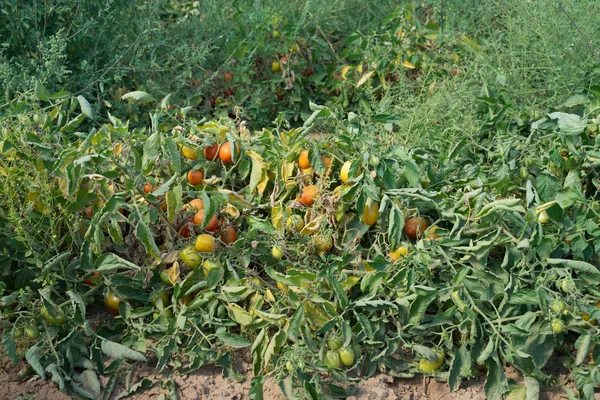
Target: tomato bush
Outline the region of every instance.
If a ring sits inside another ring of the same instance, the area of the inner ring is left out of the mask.
[[[451,53],[436,54],[437,24],[423,26],[403,7],[385,23],[396,28],[382,34],[391,49],[373,64],[358,56],[373,39],[357,34],[347,39],[346,54],[352,62],[338,69],[333,59],[315,63],[310,44],[298,38],[283,44],[276,78],[265,63],[275,93],[294,110],[292,122],[285,113],[252,131],[231,103],[242,89],[222,86],[244,78],[238,71],[220,70],[213,118],[201,118],[198,112],[214,105],[176,105],[140,89],[120,95],[124,112],[96,115],[85,97],[49,92],[41,82],[21,99],[2,107],[0,174],[15,177],[0,187],[1,293],[3,345],[12,361],[18,362],[17,341],[23,327],[37,326],[42,338],[25,355],[36,374],[63,382],[67,391],[89,397],[97,396],[98,373],[108,375],[105,397],[134,370],[136,363],[156,358],[158,372],[172,367],[185,374],[212,363],[234,373],[231,348],[249,349],[252,359],[252,392],[259,393],[266,378],[274,377],[285,390],[322,394],[347,392],[339,384],[351,382],[341,366],[349,367],[361,378],[383,371],[399,378],[425,372],[447,380],[453,391],[479,370],[486,370],[488,398],[510,391],[503,367],[509,363],[531,382],[546,379],[543,370],[556,348],[566,356],[576,390],[588,395],[598,383],[600,288],[598,108],[600,93],[596,86],[567,100],[560,111],[536,115],[511,109],[504,92],[489,90],[476,101],[482,120],[469,140],[432,142],[427,149],[388,139],[400,121],[384,113],[363,121],[356,111],[369,106],[363,97],[382,99],[386,88],[401,79],[410,90],[448,75]],[[98,309],[114,315],[92,329],[88,315]],[[298,101],[310,91],[326,105]],[[437,65],[426,67],[437,56]]]

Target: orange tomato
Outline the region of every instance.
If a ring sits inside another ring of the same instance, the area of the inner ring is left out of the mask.
[[[307,150],[302,150],[299,156],[298,161],[299,164],[302,169],[306,169],[311,168],[311,165],[308,157],[309,153],[309,151]]]
[[[225,81],[227,82],[231,82],[233,79],[233,73],[231,71],[227,71],[224,76]]]
[[[377,202],[373,202],[367,207],[365,207],[363,212],[362,221],[367,225],[372,225],[377,221],[379,214],[379,205]]]
[[[188,181],[191,185],[196,186],[202,184],[204,176],[204,174],[201,170],[193,171],[189,170],[187,177]]]
[[[100,272],[94,271],[91,278],[89,279],[84,280],[84,284],[92,286],[96,286],[96,284],[99,280],[98,278],[102,277],[101,276]]]
[[[221,147],[219,151],[219,156],[221,160],[224,164],[229,164],[233,163],[233,157],[231,149],[231,143],[229,142],[225,142]],[[238,156],[239,158],[240,153],[240,149],[238,145],[237,144],[235,145],[236,149],[236,156]]]
[[[427,221],[422,217],[415,217],[407,219],[404,228],[405,232],[409,238],[414,239],[420,238],[427,227]]]
[[[315,185],[310,185],[305,187],[304,187],[302,191],[302,195],[299,197],[298,201],[306,206],[312,206],[314,202],[314,201],[319,193],[319,188]]]
[[[205,229],[210,232],[216,232],[219,230],[220,224],[218,219],[216,215],[214,215],[206,226]],[[199,210],[193,218],[193,222],[197,225],[202,225],[204,217],[204,209]]]
[[[221,239],[225,244],[229,244],[234,243],[237,239],[237,233],[235,229],[231,226],[229,226],[222,230],[220,235]]]
[[[325,171],[324,175],[326,176],[330,176],[332,172],[331,163],[332,163],[332,159],[328,157],[321,156],[321,158],[325,167]]]
[[[144,191],[147,195],[148,194],[156,190],[157,188],[150,183],[146,183],[144,187]]]
[[[217,159],[219,152],[219,147],[218,143],[214,143],[213,145],[205,147],[204,150],[204,154],[206,159],[210,161],[213,161]]]
[[[203,209],[204,209],[204,205],[203,200],[199,199],[192,199],[188,204],[187,208],[193,210],[191,211],[197,212]]]

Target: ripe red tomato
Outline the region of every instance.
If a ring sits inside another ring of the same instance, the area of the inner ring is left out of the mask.
[[[302,75],[303,77],[307,77],[311,76],[314,72],[314,68],[312,67],[307,67],[304,71],[303,69]]]
[[[218,143],[214,143],[210,146],[208,146],[204,148],[204,154],[206,159],[210,161],[213,161],[217,159],[219,151],[219,147]]]
[[[229,142],[225,142],[221,147],[219,151],[219,156],[221,160],[224,164],[229,164],[233,163],[233,155],[231,149],[231,143]],[[235,149],[236,147],[236,159],[240,154],[240,149],[236,142]]]
[[[427,227],[427,222],[425,218],[421,217],[414,217],[406,220],[404,228],[405,232],[409,238],[414,239],[420,238]]]
[[[193,222],[193,218],[191,217],[186,219],[181,223],[177,229],[178,232],[180,236],[184,238],[188,238],[193,234],[195,234],[195,225]]]

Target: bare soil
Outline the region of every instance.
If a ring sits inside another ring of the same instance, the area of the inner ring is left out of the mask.
[[[211,366],[205,367],[187,376],[173,375],[155,375],[149,366],[138,368],[135,379],[148,378],[154,382],[153,386],[146,390],[137,392],[127,398],[141,400],[158,398],[161,393],[167,396],[170,390],[164,383],[170,379],[175,383],[179,399],[216,399],[247,400],[250,387],[251,367],[249,363],[243,361],[235,366],[245,378],[240,382],[223,377],[220,369]],[[358,386],[355,394],[346,399],[351,400],[405,400],[428,399],[443,400],[458,399],[485,400],[484,387],[485,376],[481,375],[476,379],[466,380],[458,391],[450,393],[447,384],[430,378],[418,376],[410,379],[401,379],[381,374],[361,382]],[[22,382],[15,381],[26,365],[20,365],[18,369],[4,363],[4,368],[0,370],[0,399],[62,400],[71,398],[57,389],[50,382],[42,380],[38,377],[32,377]],[[264,399],[281,400],[285,399],[276,383],[269,379],[264,386]],[[557,400],[566,397],[564,390],[560,388],[553,391],[543,391],[539,397],[543,400]],[[517,382],[522,382],[522,378],[516,370],[507,367],[506,373],[507,377]],[[558,360],[554,360],[552,368],[559,374],[564,373]],[[564,382],[565,375],[555,375],[559,382]],[[6,357],[1,357],[2,361],[6,361]],[[113,395],[118,396],[118,391]]]

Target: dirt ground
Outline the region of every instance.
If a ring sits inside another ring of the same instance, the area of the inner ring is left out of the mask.
[[[429,378],[417,377],[409,379],[400,379],[385,375],[378,375],[360,383],[355,394],[346,399],[351,400],[406,400],[427,399],[444,400],[457,399],[484,400],[484,376],[464,382],[458,391],[450,393],[447,384]],[[247,400],[250,386],[251,368],[249,363],[241,362],[236,368],[246,377],[240,383],[222,376],[221,371],[215,367],[206,367],[186,376],[170,375],[176,385],[178,395],[181,400],[194,399],[216,399]],[[0,399],[62,400],[71,398],[59,391],[48,381],[44,381],[37,377],[33,377],[21,382],[15,382],[20,370],[6,365],[0,371]],[[137,400],[158,398],[161,393],[168,397],[168,390],[159,383],[169,376],[154,375],[151,368],[145,367],[137,370],[137,378],[148,378],[156,382],[150,389],[137,392],[128,398]],[[264,398],[270,400],[283,400],[285,399],[275,381],[267,381],[264,386]],[[566,397],[564,390],[558,389],[554,392],[546,391],[541,393],[540,400],[557,400]],[[513,368],[507,368],[506,375],[518,382],[523,380]]]

